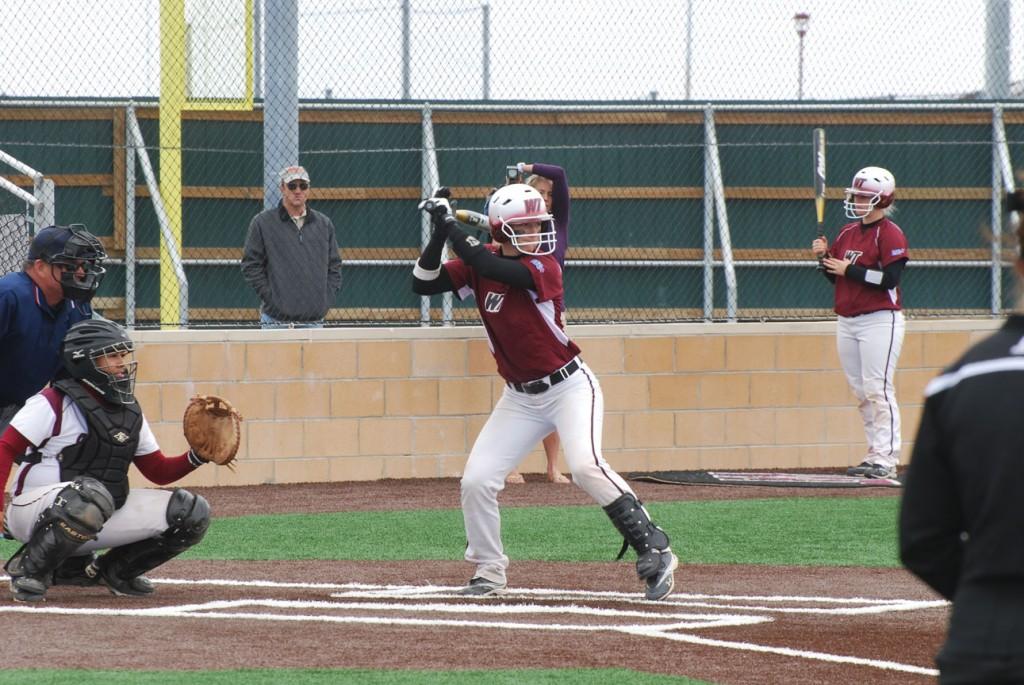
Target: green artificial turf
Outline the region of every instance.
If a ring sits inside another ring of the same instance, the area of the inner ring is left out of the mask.
[[[896,534],[897,498],[835,498],[821,497],[688,502],[661,502],[647,505],[655,521],[667,531],[683,563],[891,567],[898,566]],[[446,560],[462,558],[465,542],[461,510],[418,510],[264,515],[215,519],[202,543],[184,554],[182,558],[256,560],[297,559],[395,560]],[[503,508],[503,537],[508,555],[514,560],[566,561],[608,561],[614,558],[622,541],[599,506]],[[0,554],[11,555],[18,546],[14,542],[0,544]]]
[[[209,671],[137,671],[37,670],[17,669],[0,672],[0,684],[37,685],[173,685],[180,683],[199,685],[233,685],[241,682],[247,685],[332,685],[343,683],[366,685],[474,685],[485,682],[489,685],[518,685],[537,684],[560,685],[591,685],[595,683],[629,683],[633,685],[706,685],[704,681],[616,669],[599,669],[463,671],[400,671],[281,669]]]

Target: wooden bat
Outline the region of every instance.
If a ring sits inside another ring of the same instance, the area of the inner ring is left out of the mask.
[[[817,234],[819,238],[824,236],[824,216],[826,193],[826,143],[825,130],[821,128],[815,128],[812,135],[813,147],[813,171],[815,202],[817,218]],[[819,261],[819,269],[822,269],[823,256]]]

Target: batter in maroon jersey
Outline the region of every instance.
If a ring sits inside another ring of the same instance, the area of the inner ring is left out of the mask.
[[[581,350],[566,336],[561,318],[563,290],[561,266],[555,255],[556,235],[542,195],[528,184],[512,184],[499,189],[492,197],[487,213],[494,242],[486,246],[457,227],[444,188],[419,206],[432,215],[433,233],[413,271],[413,290],[422,296],[454,291],[463,299],[474,295],[490,347],[507,387],[473,445],[460,485],[467,544],[465,558],[475,566],[474,575],[459,594],[482,597],[505,593],[509,560],[503,550],[497,494],[504,488],[506,475],[520,463],[539,440],[557,429],[574,482],[598,502],[637,555],[637,574],[644,583],[646,599],[659,600],[671,594],[678,560],[663,529],[656,527],[628,484],[611,468],[602,455],[603,395],[597,378],[579,356]],[[441,252],[447,239],[458,258],[441,264]]]
[[[888,218],[895,195],[895,181],[891,173],[881,167],[867,167],[858,171],[846,193],[845,209],[847,217],[858,220],[843,227],[830,249],[824,236],[812,242],[812,252],[822,260],[823,273],[835,287],[835,310],[838,316],[837,347],[841,363],[851,389],[857,398],[868,444],[867,454],[859,465],[848,468],[847,475],[872,478],[895,478],[901,450],[900,416],[893,381],[905,331],[899,282],[904,267],[909,258],[906,237],[900,228]]]

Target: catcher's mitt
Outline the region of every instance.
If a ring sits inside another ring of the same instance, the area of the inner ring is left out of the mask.
[[[192,450],[199,458],[232,468],[240,443],[240,424],[243,416],[226,400],[215,395],[198,395],[192,397],[186,408],[183,419],[183,428],[185,437]]]

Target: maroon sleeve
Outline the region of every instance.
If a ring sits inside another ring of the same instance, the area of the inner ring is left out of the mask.
[[[0,438],[0,513],[4,508],[4,487],[7,483],[14,461],[21,455],[33,444],[14,427],[8,426]]]
[[[134,462],[144,476],[152,482],[159,485],[165,485],[176,481],[194,471],[196,467],[188,460],[188,451],[180,455],[171,457],[164,455],[160,449],[147,454],[135,456]]]
[[[901,260],[905,260],[909,261],[909,253],[908,244],[905,235],[900,228],[891,222],[887,222],[880,233],[879,240],[879,259],[883,268],[894,262]]]
[[[460,259],[453,259],[443,263],[442,266],[448,274],[456,293],[462,288],[468,284],[469,277],[467,265]]]
[[[563,294],[563,282],[561,268],[553,255],[525,256],[519,259],[530,270],[533,275],[538,302],[560,299]]]

